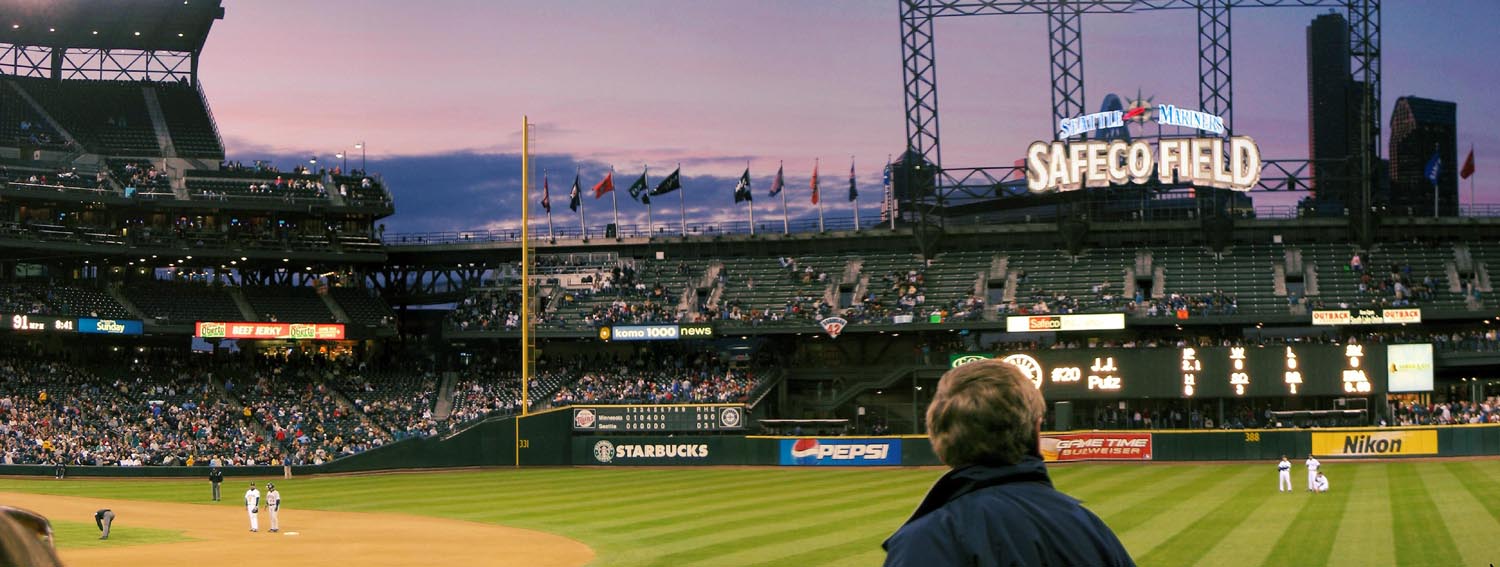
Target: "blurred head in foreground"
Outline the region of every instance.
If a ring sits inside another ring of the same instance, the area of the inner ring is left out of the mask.
[[[1039,456],[1039,433],[1045,410],[1043,398],[1033,383],[1015,366],[992,358],[967,364],[951,370],[942,377],[926,414],[933,450],[942,462],[952,468],[974,465],[1004,466],[1018,463],[1028,456]]]
[[[989,358],[952,369],[942,377],[927,413],[930,442],[937,457],[951,469],[936,482],[910,519],[885,542],[886,567],[935,567],[985,565],[1055,565],[1134,566],[1133,560],[1114,534],[1099,518],[1074,499],[1053,489],[1040,453],[1040,429],[1045,410],[1044,401],[1036,386],[1011,364]]]

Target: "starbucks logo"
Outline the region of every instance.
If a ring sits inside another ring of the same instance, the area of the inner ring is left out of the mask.
[[[601,463],[607,463],[611,462],[614,456],[614,446],[609,440],[600,440],[594,446],[593,451],[595,459]]]

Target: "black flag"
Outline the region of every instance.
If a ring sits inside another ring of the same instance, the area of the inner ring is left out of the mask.
[[[735,189],[734,196],[734,202],[737,203],[753,200],[753,196],[751,188],[751,181],[749,172],[747,168],[742,175]]]
[[[669,175],[653,190],[648,194],[652,196],[657,196],[667,194],[677,190],[681,189],[680,176],[680,167]]]

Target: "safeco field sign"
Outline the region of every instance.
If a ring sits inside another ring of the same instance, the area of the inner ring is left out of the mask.
[[[1312,434],[1312,445],[1313,453],[1318,456],[1365,457],[1419,455],[1434,455],[1438,453],[1438,437],[1436,430],[1375,431],[1346,432],[1316,432]]]

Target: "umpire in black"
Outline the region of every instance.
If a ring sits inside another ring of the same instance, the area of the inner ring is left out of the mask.
[[[1045,407],[1040,391],[1015,366],[996,360],[983,360],[952,369],[941,378],[927,413],[930,441],[937,456],[952,469],[937,481],[910,519],[885,542],[886,567],[993,567],[1019,565],[1134,567],[1133,560],[1112,531],[1096,516],[1077,501],[1053,488],[1040,453],[1040,429]]]
[[[212,500],[216,502],[221,501],[221,484],[223,480],[223,473],[221,469],[217,467],[212,467],[209,474],[209,479],[212,485]]]
[[[102,533],[99,539],[106,541],[109,537],[111,525],[115,515],[110,509],[102,509],[97,511],[94,516],[95,521],[98,528]]]

